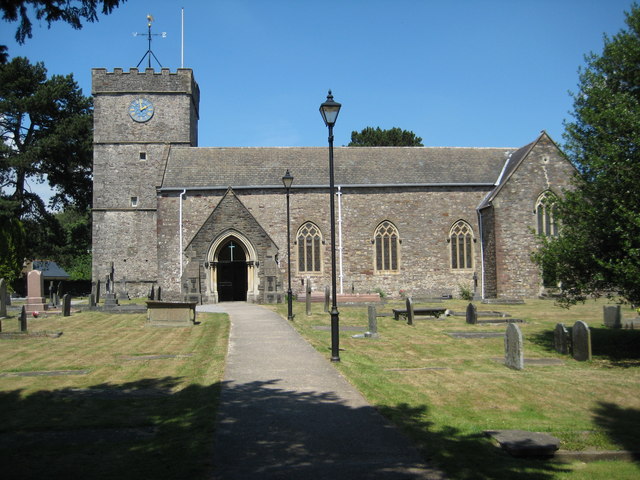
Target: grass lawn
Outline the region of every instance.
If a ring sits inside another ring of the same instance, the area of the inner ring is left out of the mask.
[[[524,337],[525,369],[519,372],[506,368],[500,361],[504,356],[504,338],[468,339],[453,338],[449,332],[505,332],[506,325],[467,325],[464,316],[430,319],[419,317],[413,326],[389,317],[378,318],[379,339],[351,338],[356,332],[342,332],[340,336],[341,360],[336,366],[382,413],[398,425],[414,439],[426,457],[439,466],[453,479],[640,479],[640,462],[609,461],[560,463],[548,461],[515,459],[499,450],[483,434],[484,430],[517,429],[549,433],[561,439],[563,450],[640,450],[640,331],[604,330],[602,307],[605,303],[591,301],[568,310],[555,306],[553,302],[532,300],[523,305],[477,305],[479,310],[496,310],[527,321],[520,325]],[[584,320],[591,327],[594,358],[593,362],[577,362],[553,350],[553,330],[558,321],[570,328],[576,320]],[[304,303],[294,303],[295,326],[323,355],[330,356],[330,332],[314,327],[330,325],[330,320],[320,304],[313,304],[313,316],[306,316]],[[366,307],[340,307],[340,325],[366,327],[368,323]],[[451,300],[429,306],[440,306],[464,313],[467,302]],[[562,359],[562,365],[540,366],[525,365],[527,359]],[[405,307],[402,302],[390,303],[378,308],[378,313]],[[286,318],[286,305],[278,305],[275,309]],[[632,310],[623,307],[624,317],[634,317]]]
[[[199,325],[186,328],[147,327],[145,314],[122,315],[88,312],[74,314],[70,317],[52,316],[29,320],[29,332],[64,332],[59,338],[37,337],[0,341],[0,455],[3,479],[24,478],[168,479],[205,478],[210,472],[214,422],[227,347],[229,323],[226,315],[198,313]],[[3,332],[19,330],[18,321],[16,317],[2,322]]]

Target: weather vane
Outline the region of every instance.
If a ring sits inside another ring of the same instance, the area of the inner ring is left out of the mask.
[[[148,41],[148,49],[136,67],[137,69],[147,56],[148,58],[148,68],[151,68],[151,58],[152,56],[162,69],[162,66],[158,59],[152,51],[151,46],[152,36],[160,36],[165,39],[167,35],[166,31],[159,34],[152,34],[151,29],[152,23],[154,20],[153,15],[149,14],[147,16],[147,21],[148,31],[147,35]],[[145,34],[134,32],[133,35],[135,37],[144,35]]]

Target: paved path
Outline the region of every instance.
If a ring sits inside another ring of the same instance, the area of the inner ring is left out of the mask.
[[[386,479],[440,479],[438,472],[428,467],[403,435],[388,423],[338,372],[329,361],[314,350],[282,317],[260,306],[234,302],[199,308],[199,310],[226,311],[231,317],[230,345],[216,433],[215,478],[219,480],[252,479],[329,479],[333,480]]]

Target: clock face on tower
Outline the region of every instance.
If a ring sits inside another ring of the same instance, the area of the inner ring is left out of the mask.
[[[154,111],[154,106],[152,102],[145,98],[140,97],[140,98],[134,100],[130,103],[129,110],[129,114],[134,121],[141,122],[145,122],[149,120],[153,117]]]

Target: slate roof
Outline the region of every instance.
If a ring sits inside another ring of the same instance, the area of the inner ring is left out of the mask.
[[[56,279],[61,280],[68,280],[70,277],[68,273],[54,261],[46,260],[34,260],[32,263],[32,270],[40,270],[42,273],[42,278],[46,280]]]
[[[510,153],[516,150],[512,148],[405,147],[336,147],[334,151],[335,184],[344,186],[419,185],[495,185]],[[248,187],[282,187],[281,179],[287,168],[295,178],[293,186],[327,186],[329,181],[328,147],[234,147],[230,148],[172,147],[169,153],[161,189]]]

